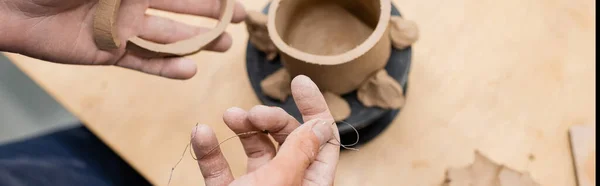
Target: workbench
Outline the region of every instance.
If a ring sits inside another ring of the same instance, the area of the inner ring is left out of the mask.
[[[335,185],[436,185],[442,182],[446,168],[463,166],[472,163],[475,149],[480,151],[494,161],[524,172],[529,172],[535,180],[545,186],[575,186],[575,175],[569,146],[568,127],[575,125],[595,125],[595,25],[595,0],[453,0],[393,0],[405,18],[417,22],[421,37],[413,47],[413,57],[406,103],[393,123],[377,138],[356,151],[345,151],[341,153]],[[245,67],[245,54],[248,37],[244,23],[231,25],[226,29],[233,36],[233,46],[229,51],[222,53],[204,51],[192,56],[198,65],[198,73],[194,78],[185,81],[166,79],[112,66],[80,66],[49,63],[15,54],[6,54],[13,62],[70,111],[83,121],[85,125],[144,176],[156,185],[166,185],[171,168],[177,162],[190,138],[192,127],[199,123],[212,125],[220,141],[233,134],[222,121],[222,114],[227,108],[235,106],[247,109],[260,104],[250,85]],[[171,185],[203,185],[202,176],[195,161],[187,153],[182,162],[175,171]],[[222,145],[223,152],[230,164],[235,177],[244,174],[246,158],[239,140],[232,140]],[[171,17],[187,23],[211,27],[216,21],[155,11],[151,13]],[[240,0],[248,10],[260,10],[267,4],[267,0]]]

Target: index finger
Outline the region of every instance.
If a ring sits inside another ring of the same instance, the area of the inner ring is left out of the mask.
[[[221,12],[222,0],[150,0],[150,8],[172,12],[178,13],[209,17],[211,18],[218,19],[220,16]],[[236,1],[232,22],[238,23],[244,20],[246,16],[246,12],[244,8],[240,3]]]

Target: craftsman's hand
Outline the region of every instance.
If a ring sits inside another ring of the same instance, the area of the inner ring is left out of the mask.
[[[93,22],[94,14],[98,5],[99,0],[0,0],[0,51],[13,52],[48,61],[67,64],[96,65],[115,65],[147,73],[175,79],[187,79],[193,77],[196,72],[196,63],[190,59],[182,58],[141,58],[127,53],[125,48],[127,39],[135,36],[139,36],[144,39],[164,44],[186,39],[203,32],[207,32],[210,28],[199,28],[164,18],[145,14],[146,9],[150,8],[179,13],[215,18],[219,16],[220,0],[122,0],[117,20],[118,34],[121,41],[121,46],[118,50],[110,51],[99,50],[96,46],[93,37]],[[230,35],[224,34],[205,49],[220,52],[228,50],[233,42]],[[233,22],[241,22],[246,16],[245,10],[240,4],[236,4]]]
[[[210,150],[219,143],[210,127],[203,125],[198,126],[193,141],[194,152],[199,159],[198,163],[207,186],[242,185],[270,186],[309,185],[329,186],[333,183],[339,155],[339,148],[337,140],[339,136],[336,125],[332,125],[333,119],[322,95],[316,85],[307,76],[298,76],[292,82],[292,91],[294,99],[303,116],[303,120],[307,122],[302,125],[290,115],[280,108],[261,106],[254,107],[248,112],[238,108],[228,109],[224,115],[224,120],[231,130],[238,134],[251,131],[268,131],[274,139],[280,146],[278,150],[266,134],[262,133],[241,136],[240,139],[248,158],[247,167],[247,174],[234,180],[228,164],[220,149]]]

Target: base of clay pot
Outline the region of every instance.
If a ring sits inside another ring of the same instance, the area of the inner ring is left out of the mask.
[[[349,103],[351,109],[351,114],[344,122],[350,124],[359,131],[360,139],[359,144],[363,144],[373,139],[389,125],[400,111],[399,109],[391,110],[372,107],[366,107],[359,102],[357,98],[356,91],[341,96]],[[246,54],[246,62],[247,70],[251,84],[257,96],[264,105],[281,107],[293,116],[299,121],[303,120],[291,96],[284,102],[268,97],[261,91],[260,82],[266,77],[282,67],[279,56],[272,61],[268,61],[266,54],[260,51],[248,42]],[[385,68],[389,75],[398,81],[402,86],[404,91],[404,95],[406,95],[408,77],[411,61],[411,47],[402,50],[392,49],[391,55]],[[340,134],[342,144],[350,144],[356,142],[356,135],[353,129],[346,124],[338,121],[338,127]],[[392,3],[392,8],[391,15],[400,16],[399,12]],[[266,15],[270,3],[262,10]]]

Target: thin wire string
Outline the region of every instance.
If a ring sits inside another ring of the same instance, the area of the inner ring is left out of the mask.
[[[185,155],[186,151],[189,149],[190,156],[197,161],[204,158],[218,148],[224,143],[232,139],[249,135],[263,134],[278,135],[288,135],[291,133],[271,133],[267,130],[261,131],[253,131],[238,133],[222,141],[218,144],[214,146],[205,154],[199,158],[195,157],[192,151],[192,141],[195,137],[197,130],[198,124],[197,122],[195,129],[194,127],[194,132],[189,142],[186,146],[182,154],[176,164],[172,167],[167,185],[169,186],[171,182],[172,176],[175,169],[180,163]],[[326,142],[333,145],[336,145],[348,150],[359,151],[359,149],[351,147],[359,143],[360,135],[357,129],[349,123],[341,121],[341,123],[345,124],[351,127],[355,132],[357,138],[355,142],[351,144],[346,145],[342,144],[340,140],[336,136],[332,137],[339,143],[337,144],[330,141]],[[332,125],[337,124],[336,122],[332,122]]]
[[[176,167],[177,167],[182,160],[185,155],[186,152],[191,145],[191,141],[195,136],[197,131],[198,123],[196,123],[194,130],[194,132],[191,138],[189,143],[187,143],[186,147],[185,147],[183,152],[181,156],[177,162],[172,168],[170,172],[170,174],[167,186],[169,186],[171,182],[172,176]]]
[[[352,148],[352,146],[354,146],[358,144],[360,139],[360,135],[357,129],[349,123],[343,121],[340,123],[343,123],[351,127],[354,131],[356,135],[356,141],[354,143],[347,145],[342,144],[341,141],[334,137],[334,139],[340,144],[335,144],[333,145],[338,145],[347,150],[359,151],[360,150],[356,148]],[[336,124],[334,121],[333,124]],[[330,143],[329,141],[328,143]]]
[[[190,152],[190,154],[193,159],[197,161],[197,160],[202,159],[206,156],[210,154],[224,143],[228,141],[229,140],[233,139],[237,137],[241,137],[243,136],[256,134],[261,133],[266,133],[263,131],[248,131],[250,132],[246,132],[235,134],[235,135],[228,138],[222,141],[218,144],[214,146],[204,155],[198,159],[199,158],[194,157],[194,156],[191,149]],[[191,145],[191,140],[190,143]]]

